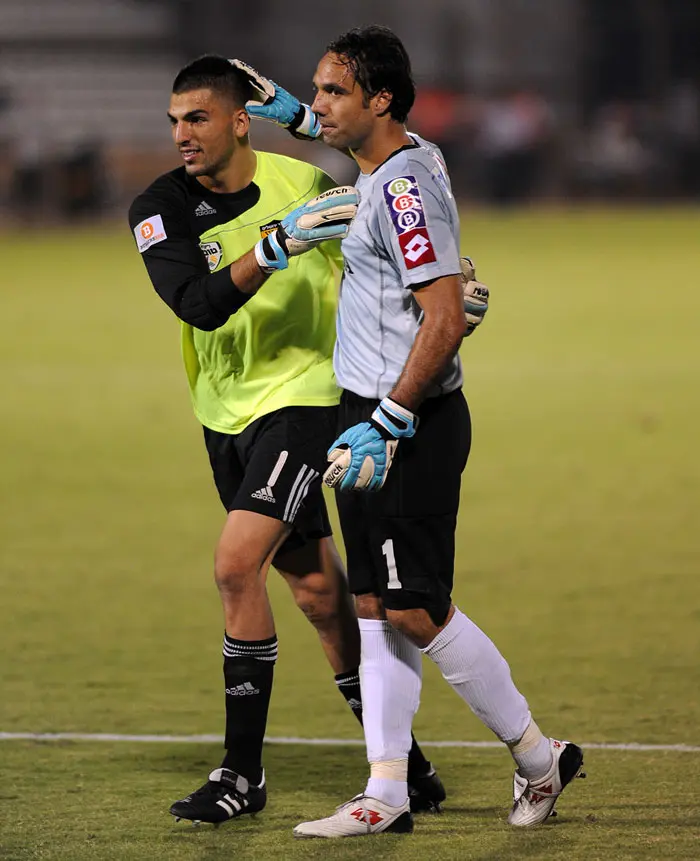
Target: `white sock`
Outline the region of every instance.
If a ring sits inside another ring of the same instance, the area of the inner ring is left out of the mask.
[[[368,760],[371,766],[371,775],[365,793],[384,801],[391,806],[403,805],[408,795],[406,776],[408,754],[412,744],[411,735],[412,720],[419,706],[422,677],[421,652],[415,645],[386,621],[359,619],[362,644],[360,674],[363,708],[363,721]]]
[[[423,651],[438,667],[446,680],[482,721],[487,726],[506,744],[516,744],[523,736],[532,719],[527,702],[512,681],[509,666],[492,641],[468,618],[456,607],[455,612],[448,624]]]
[[[394,761],[371,762],[371,775],[366,785],[365,794],[370,797],[377,798],[394,807],[399,807],[406,801],[407,793],[407,782],[408,759],[403,758]]]
[[[517,743],[509,745],[511,753],[518,767],[520,774],[528,780],[538,780],[547,775],[553,765],[553,756],[549,739],[543,735],[536,722],[532,719],[522,738]]]

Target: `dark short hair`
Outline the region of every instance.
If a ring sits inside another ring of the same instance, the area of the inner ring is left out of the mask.
[[[208,89],[233,101],[236,107],[244,107],[246,102],[253,97],[252,87],[246,75],[240,70],[235,67],[223,56],[212,54],[206,54],[194,60],[181,69],[173,83],[172,90],[173,94],[179,94],[197,89]]]
[[[327,46],[326,51],[337,54],[346,62],[364,93],[370,98],[384,90],[392,94],[392,98],[389,113],[396,122],[404,122],[415,100],[415,85],[412,77],[410,60],[403,44],[397,35],[390,29],[379,25],[373,25],[353,29],[335,39]]]

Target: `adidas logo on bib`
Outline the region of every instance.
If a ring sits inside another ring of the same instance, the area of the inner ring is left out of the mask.
[[[256,491],[251,494],[251,498],[259,499],[265,501],[272,503],[276,502],[275,498],[272,493],[270,487],[266,486]]]
[[[195,209],[195,215],[200,216],[211,215],[216,214],[217,210],[208,204],[206,201],[202,201]]]

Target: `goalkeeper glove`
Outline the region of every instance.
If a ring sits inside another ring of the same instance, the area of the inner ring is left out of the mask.
[[[488,310],[489,288],[476,280],[473,261],[468,257],[461,257],[460,261],[461,269],[461,279],[463,291],[465,318],[467,326],[465,336],[469,336],[483,320]]]
[[[271,80],[264,77],[251,66],[239,59],[230,59],[230,63],[246,75],[255,93],[255,98],[246,102],[246,109],[249,116],[273,122],[286,128],[295,137],[307,140],[315,140],[321,135],[321,128],[318,118],[308,105],[302,103],[294,96]]]
[[[328,454],[330,465],[324,474],[323,482],[329,487],[338,487],[340,491],[356,490],[379,491],[384,484],[400,439],[414,437],[418,424],[418,416],[386,396],[374,411],[369,422],[360,423],[346,430],[333,444]]]
[[[341,239],[345,237],[356,214],[359,203],[359,193],[353,186],[339,186],[326,191],[290,212],[281,222],[275,231],[262,239],[255,246],[255,254],[259,267],[267,274],[287,268],[289,257],[302,254],[324,241],[331,239]]]

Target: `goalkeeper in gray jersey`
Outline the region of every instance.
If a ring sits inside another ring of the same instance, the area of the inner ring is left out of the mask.
[[[457,694],[509,748],[516,765],[510,824],[523,827],[543,822],[552,812],[558,796],[580,769],[584,756],[577,745],[545,736],[532,718],[526,699],[514,685],[507,663],[488,636],[452,603],[455,537],[461,478],[470,451],[471,427],[458,351],[463,338],[484,313],[486,296],[477,287],[465,285],[459,254],[459,219],[446,167],[438,148],[406,130],[405,122],[415,96],[409,59],[400,40],[386,28],[368,27],[347,33],[330,44],[313,77],[317,94],[310,109],[250,69],[260,97],[248,113],[288,125],[300,116],[317,118],[323,142],[351,154],[359,166],[361,202],[352,228],[342,244],[345,267],[338,312],[334,367],[343,392],[339,416],[340,434],[330,450],[325,484],[334,487],[346,549],[350,589],[356,597],[362,643],[361,681],[370,776],[364,791],[327,818],[298,825],[294,833],[301,837],[341,837],[412,829],[406,779],[412,720],[420,702],[422,654],[431,659]]]

